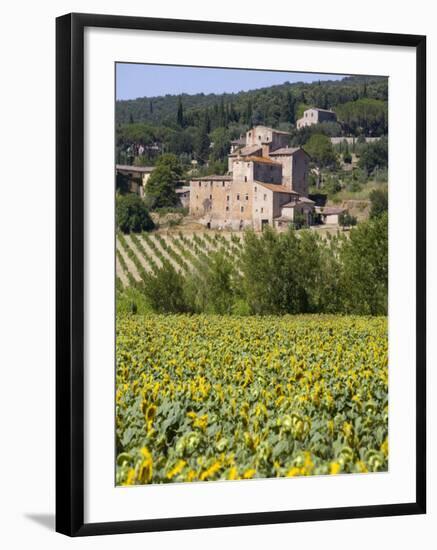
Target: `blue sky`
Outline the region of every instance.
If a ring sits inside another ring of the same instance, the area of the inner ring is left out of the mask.
[[[280,72],[253,70],[185,67],[175,66],[136,64],[116,63],[116,99],[134,99],[138,97],[151,97],[169,94],[174,95],[183,94],[236,92],[249,90],[287,82],[296,82],[300,81],[309,82],[321,80],[339,79],[346,75],[337,75],[289,72]]]

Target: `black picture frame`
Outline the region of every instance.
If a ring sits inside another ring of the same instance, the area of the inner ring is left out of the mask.
[[[426,36],[229,23],[88,14],[67,14],[56,19],[56,211],[56,465],[56,531],[71,536],[77,536],[250,525],[418,514],[426,513],[426,377],[425,372],[426,350],[426,227],[425,210],[420,206],[426,203]],[[291,39],[352,44],[359,43],[415,48],[417,64],[416,85],[416,194],[417,198],[416,223],[416,451],[416,500],[406,503],[335,508],[156,519],[84,524],[84,178],[84,32],[85,27],[166,31],[184,33]]]

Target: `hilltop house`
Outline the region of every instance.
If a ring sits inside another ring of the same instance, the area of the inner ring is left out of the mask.
[[[311,108],[304,111],[302,118],[301,118],[296,121],[296,126],[298,130],[304,127],[313,125],[324,122],[336,122],[337,118],[336,114],[330,110],[315,108]]]
[[[190,214],[209,228],[221,228],[240,229],[251,227],[257,230],[261,229],[266,225],[285,227],[294,221],[297,212],[308,223],[313,222],[314,202],[308,198],[308,173],[309,157],[303,149],[288,147],[288,133],[263,126],[256,126],[248,131],[245,137],[231,144],[231,152],[228,157],[228,174],[192,178],[190,182],[190,200],[189,204]]]

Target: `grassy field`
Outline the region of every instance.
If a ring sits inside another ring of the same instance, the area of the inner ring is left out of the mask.
[[[377,471],[386,471],[388,466],[388,356],[387,319],[382,317],[300,316],[231,317],[198,315],[119,315],[117,319],[116,429],[117,451],[117,485],[258,478]]]

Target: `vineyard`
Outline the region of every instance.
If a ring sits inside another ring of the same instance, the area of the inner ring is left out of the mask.
[[[387,321],[385,317],[326,316],[322,315],[245,317],[209,315],[148,315],[118,315],[117,322],[116,426],[117,463],[116,478],[117,485],[240,479],[385,471],[388,467],[388,356]],[[118,276],[126,286],[141,280],[142,270],[154,270],[161,261],[175,262],[182,269],[194,264],[210,247],[219,246],[238,256],[239,243],[228,237],[158,236],[151,237],[141,236],[122,237],[117,240]]]
[[[140,234],[131,233],[130,235],[117,234],[116,247],[116,266],[117,288],[125,288],[131,286],[135,287],[143,280],[146,273],[153,273],[166,264],[170,264],[178,271],[186,272],[197,269],[212,251],[222,251],[228,259],[237,260],[241,249],[241,237],[236,233],[195,232],[191,233],[160,233],[156,232],[150,233],[145,232]]]

